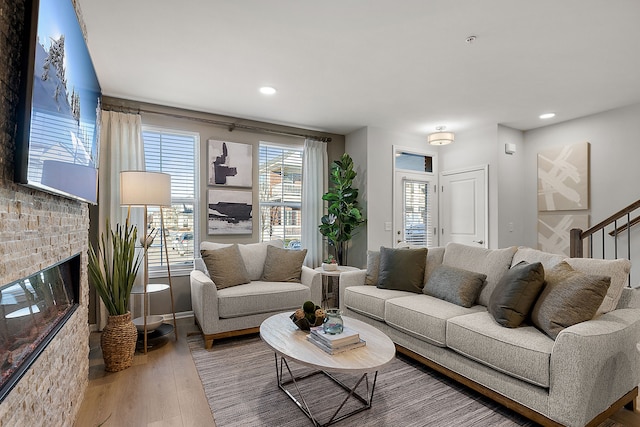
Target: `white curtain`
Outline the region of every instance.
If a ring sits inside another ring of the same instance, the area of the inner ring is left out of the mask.
[[[323,214],[324,204],[321,196],[326,192],[328,176],[328,160],[326,143],[308,139],[304,143],[303,159],[302,200],[302,247],[308,249],[304,265],[313,268],[320,266],[323,258],[323,240],[318,228]]]
[[[120,172],[127,170],[145,170],[144,147],[142,138],[141,121],[140,115],[106,111],[101,112],[100,142],[99,176],[98,215],[98,237],[106,231],[106,222],[107,218],[112,226],[118,223],[125,224],[127,208],[120,205]],[[98,327],[101,331],[105,324],[108,314],[98,295],[97,314]],[[138,228],[139,233],[143,226],[143,211],[140,207],[131,210],[131,220]],[[140,279],[143,274],[139,274]]]

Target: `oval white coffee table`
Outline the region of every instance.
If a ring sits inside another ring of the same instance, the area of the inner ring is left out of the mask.
[[[315,426],[327,426],[371,407],[378,371],[393,360],[395,356],[395,345],[386,335],[374,327],[355,319],[343,317],[345,326],[357,331],[366,342],[365,346],[332,355],[325,352],[307,340],[308,333],[297,328],[290,318],[291,313],[281,313],[268,318],[260,325],[260,334],[263,341],[275,351],[276,372],[279,388],[283,390],[311,420]],[[311,411],[307,402],[300,392],[297,382],[316,374],[324,374],[345,390],[347,395],[330,419],[322,425]],[[307,374],[301,377],[295,377],[288,366],[290,361],[296,362],[316,370],[313,374]],[[350,387],[335,378],[331,373],[346,373],[359,375],[354,386]],[[351,396],[363,404],[351,412],[338,415],[344,405]],[[362,397],[355,389],[365,380],[367,393]],[[292,384],[293,383],[298,399],[285,387]],[[289,380],[282,379],[285,368],[289,375]],[[369,373],[374,373],[372,384],[369,384]]]

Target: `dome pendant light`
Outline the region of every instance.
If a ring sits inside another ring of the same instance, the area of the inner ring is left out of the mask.
[[[449,144],[453,142],[455,136],[453,132],[443,132],[446,128],[444,125],[436,127],[437,132],[428,135],[428,143],[431,145],[445,145]]]

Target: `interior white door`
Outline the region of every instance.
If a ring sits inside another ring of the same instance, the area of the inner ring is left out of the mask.
[[[487,184],[488,166],[442,173],[440,178],[441,190],[440,196],[441,234],[440,245],[445,245],[450,242],[455,242],[470,245],[488,247],[488,216],[487,212],[488,202],[488,191]]]

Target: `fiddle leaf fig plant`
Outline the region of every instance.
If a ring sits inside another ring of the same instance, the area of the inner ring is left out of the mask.
[[[344,265],[347,260],[348,243],[352,238],[355,230],[365,222],[362,214],[362,210],[358,203],[358,189],[352,187],[353,181],[357,174],[354,169],[354,162],[346,152],[340,159],[333,162],[330,177],[331,187],[328,192],[323,195],[323,200],[328,201],[327,214],[322,217],[319,227],[320,233],[327,238],[328,243],[333,249],[339,265]]]

